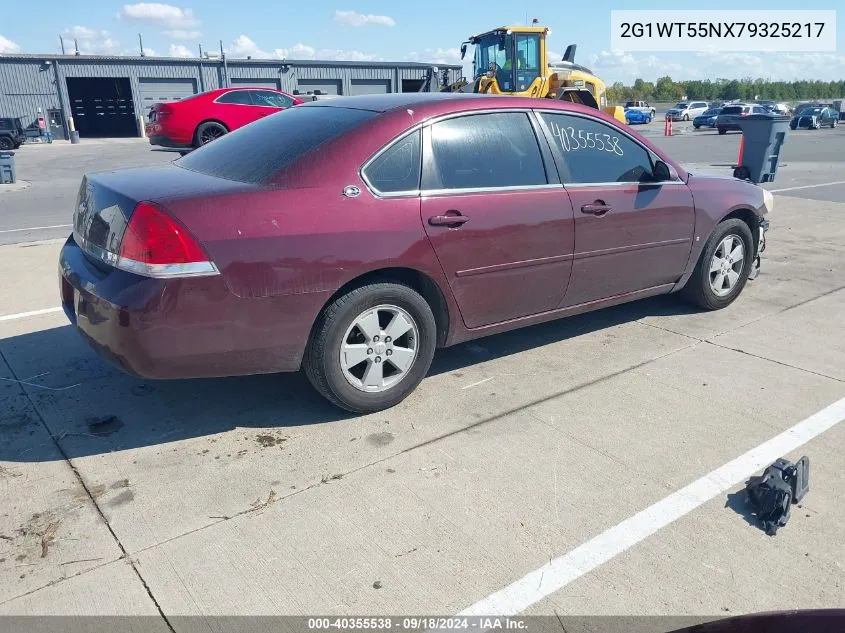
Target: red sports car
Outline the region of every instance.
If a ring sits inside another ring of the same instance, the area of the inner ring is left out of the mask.
[[[150,378],[199,377],[304,370],[314,386],[333,403],[355,412],[373,412],[399,403],[423,379],[438,347],[640,298],[678,291],[702,309],[721,309],[735,300],[758,266],[773,195],[750,182],[688,173],[637,133],[597,110],[561,101],[482,95],[417,93],[342,98],[297,106],[234,132],[164,167],[130,169],[85,176],[79,192],[73,230],[60,256],[61,298],[69,319],[97,351],[131,373]]]
[[[284,92],[267,88],[245,88],[218,89],[198,94],[176,102],[154,104],[148,116],[149,122],[146,127],[146,134],[151,144],[171,148],[188,148],[201,146],[227,133],[259,119],[303,102],[297,98]]]

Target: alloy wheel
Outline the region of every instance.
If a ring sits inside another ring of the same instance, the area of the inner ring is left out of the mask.
[[[203,129],[200,135],[200,141],[203,145],[208,143],[221,137],[226,133],[224,129],[220,126],[208,126],[204,129]]]
[[[739,280],[745,263],[744,245],[742,239],[734,234],[729,234],[720,242],[713,255],[709,269],[710,286],[715,295],[719,297],[724,297],[732,292]]]
[[[339,362],[345,378],[354,387],[364,392],[377,393],[389,389],[404,379],[414,365],[418,354],[420,338],[418,325],[408,312],[394,305],[380,305],[366,310],[355,318],[342,339],[339,354]]]

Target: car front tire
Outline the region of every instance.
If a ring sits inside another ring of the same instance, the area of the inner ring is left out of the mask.
[[[392,282],[377,282],[356,288],[339,297],[323,309],[313,329],[303,361],[305,374],[318,392],[335,405],[350,412],[363,414],[377,412],[394,406],[406,398],[419,384],[428,372],[436,346],[437,327],[431,307],[421,295],[407,286]]]
[[[697,306],[706,310],[717,310],[727,307],[738,297],[745,285],[753,265],[754,247],[753,237],[749,226],[741,219],[731,218],[719,224],[706,242],[693,273],[681,293],[686,300]]]
[[[719,127],[718,129],[717,127],[718,133],[719,135],[723,135],[726,134],[727,130],[724,128]]]
[[[12,150],[14,147],[14,143],[10,138],[6,137],[0,137],[0,150]]]

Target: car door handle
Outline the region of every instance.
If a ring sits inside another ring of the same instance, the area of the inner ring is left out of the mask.
[[[430,217],[428,221],[430,225],[435,226],[457,227],[462,225],[469,221],[470,218],[462,215],[458,212],[454,211],[455,212],[449,212],[445,215],[438,215]]]
[[[595,215],[598,216],[602,216],[613,210],[612,207],[603,203],[597,201],[596,203],[583,205],[581,208],[582,213]]]

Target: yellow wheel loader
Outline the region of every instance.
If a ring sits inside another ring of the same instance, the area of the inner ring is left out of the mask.
[[[469,38],[461,47],[461,58],[465,57],[469,45],[475,45],[473,65],[473,80],[462,80],[449,85],[444,75],[440,90],[482,93],[500,95],[513,95],[566,100],[602,110],[624,123],[624,108],[607,105],[605,84],[588,69],[574,62],[576,46],[570,45],[561,61],[549,61],[546,40],[551,31],[547,26],[505,26]]]

